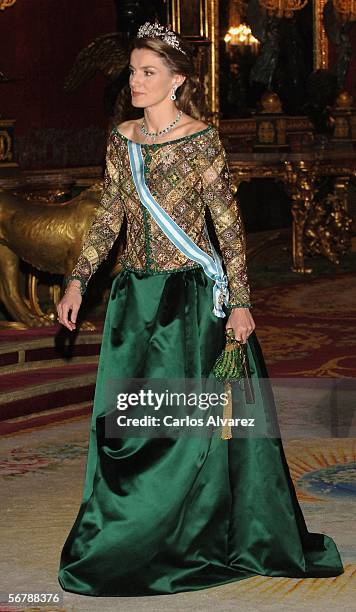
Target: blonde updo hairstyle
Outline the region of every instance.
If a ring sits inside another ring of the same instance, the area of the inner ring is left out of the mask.
[[[175,103],[178,109],[190,116],[196,119],[206,121],[208,118],[208,110],[206,105],[205,94],[195,70],[193,52],[191,45],[185,40],[175,33],[181,48],[185,51],[186,55],[163,40],[158,37],[151,38],[147,37],[139,38],[135,37],[131,42],[130,47],[130,53],[135,49],[148,49],[157,53],[164,61],[172,74],[180,74],[186,77],[182,85],[179,86],[175,93],[176,97]]]

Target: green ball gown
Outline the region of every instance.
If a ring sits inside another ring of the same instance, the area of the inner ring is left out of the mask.
[[[219,318],[212,313],[212,280],[206,276],[201,266],[189,260],[167,239],[140,202],[131,175],[127,155],[128,139],[114,127],[109,139],[103,196],[83,245],[78,262],[66,279],[79,278],[84,292],[90,278],[108,253],[118,234],[125,214],[127,219],[126,249],[121,259],[122,269],[113,281],[107,308],[97,375],[82,503],[61,552],[58,580],[65,591],[96,597],[162,595],[207,588],[259,575],[300,578],[337,576],[345,571],[333,539],[325,534],[308,532],[289,471],[280,436],[222,438],[218,436],[112,437],[106,436],[107,388],[114,379],[189,379],[210,378],[214,363],[224,346],[227,317]],[[225,152],[215,126],[208,127],[191,135],[156,145],[143,145],[147,184],[157,200],[202,249],[210,251],[202,230],[205,211],[209,209],[229,280],[230,299],[226,315],[235,307],[251,305],[246,270],[244,229],[238,205],[232,194]],[[257,336],[253,331],[246,344],[255,395],[254,411],[269,423],[277,419],[273,394],[266,382],[268,374]]]

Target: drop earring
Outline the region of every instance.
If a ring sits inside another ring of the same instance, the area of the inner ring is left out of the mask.
[[[176,96],[175,92],[177,88],[176,84],[172,89],[171,100],[176,100]]]

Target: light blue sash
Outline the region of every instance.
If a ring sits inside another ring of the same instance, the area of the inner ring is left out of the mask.
[[[206,235],[208,239],[213,253],[214,259],[197,245],[194,242],[157,202],[152,195],[145,181],[144,168],[144,160],[142,154],[141,145],[132,141],[128,140],[128,148],[130,163],[133,179],[142,204],[147,208],[158,225],[173,244],[190,259],[194,260],[201,265],[206,275],[215,281],[213,288],[213,314],[221,318],[226,316],[222,308],[222,304],[228,305],[229,294],[227,277],[223,270],[221,259],[211,242],[207,228],[206,223],[204,229]]]

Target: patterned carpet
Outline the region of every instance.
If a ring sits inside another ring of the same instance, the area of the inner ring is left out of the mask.
[[[270,376],[303,377],[339,377],[356,378],[356,274],[345,274],[334,277],[325,277],[307,281],[290,286],[274,286],[256,290],[253,296],[254,307],[252,313],[256,323],[256,332],[262,345]]]
[[[356,279],[352,274],[325,277],[291,285],[277,286],[255,290],[253,314],[256,322],[256,332],[262,346],[270,376],[279,378],[281,383],[278,389],[279,415],[286,424],[293,418],[307,426],[304,436],[286,437],[284,444],[290,470],[309,530],[325,533],[334,538],[343,559],[345,574],[334,578],[308,579],[272,578],[260,576],[197,592],[150,598],[109,598],[100,600],[64,593],[64,602],[57,606],[24,606],[15,608],[34,612],[40,609],[53,612],[137,610],[144,611],[234,611],[238,608],[248,612],[263,610],[293,611],[334,609],[355,610],[356,582],[356,533],[353,527],[356,508],[356,437],[349,436],[355,416],[355,404],[349,407],[347,434],[330,437],[328,426],[335,412],[334,405],[322,411],[322,434],[314,437],[307,418],[313,413],[320,413],[319,395],[315,391],[304,400],[300,391],[291,393],[287,378],[304,379],[306,390],[309,377],[354,381],[356,370]],[[0,477],[2,481],[2,511],[0,515],[2,539],[0,567],[2,579],[2,592],[39,592],[63,594],[57,582],[57,570],[60,551],[80,504],[85,465],[90,417],[71,410],[69,419],[62,422],[40,419],[30,428],[3,437],[0,452]],[[14,609],[2,603],[0,612]]]
[[[260,576],[198,592],[151,598],[109,598],[101,600],[65,593],[63,606],[43,608],[47,610],[135,610],[163,611],[170,610],[234,610],[237,605],[244,610],[318,610],[330,606],[351,611],[355,595],[356,557],[356,533],[351,528],[355,514],[355,488],[356,440],[346,439],[310,439],[285,442],[287,459],[309,530],[326,533],[335,539],[343,559],[345,574],[334,578],[320,579],[305,579],[273,578]],[[75,517],[80,502],[86,454],[89,425],[88,416],[70,421],[3,438],[0,465],[3,499],[1,516],[2,548],[0,567],[3,583],[12,592],[50,592],[63,593],[56,581],[57,566],[61,547]],[[0,611],[11,609],[0,605]],[[29,611],[35,608],[23,607]]]

